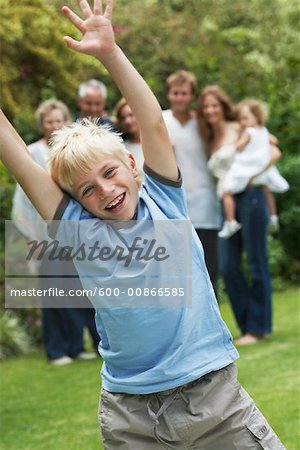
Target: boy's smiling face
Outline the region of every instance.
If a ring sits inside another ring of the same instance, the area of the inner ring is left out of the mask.
[[[92,169],[87,174],[83,175],[74,190],[74,196],[82,205],[86,209],[94,215],[102,219],[124,221],[133,219],[137,207],[138,199],[138,186],[134,176],[138,175],[134,158],[130,154],[131,170],[115,156],[106,156]]]

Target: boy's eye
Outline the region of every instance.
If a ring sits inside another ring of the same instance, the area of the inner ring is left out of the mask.
[[[82,197],[86,197],[90,195],[91,194],[93,190],[93,186],[89,186],[85,188],[82,193]]]
[[[105,176],[108,177],[112,176],[114,174],[115,168],[111,168],[109,169],[105,172]]]

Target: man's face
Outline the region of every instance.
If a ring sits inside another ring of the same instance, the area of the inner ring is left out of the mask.
[[[189,111],[191,102],[193,101],[194,97],[191,84],[188,82],[181,84],[173,84],[169,89],[167,97],[170,105],[171,110],[175,113],[184,113]]]
[[[77,103],[78,107],[80,110],[80,118],[98,118],[102,116],[105,106],[105,101],[100,90],[88,89],[86,95],[82,98],[78,98]]]
[[[108,220],[117,220],[122,221],[131,220],[134,216],[137,207],[138,197],[138,186],[134,177],[137,173],[134,158],[130,169],[125,166],[117,157],[111,156],[105,156],[98,164],[86,174],[80,178],[73,192],[75,197],[82,205],[87,210],[97,217]]]

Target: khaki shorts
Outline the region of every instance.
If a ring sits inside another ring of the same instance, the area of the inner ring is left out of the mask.
[[[153,450],[166,449],[189,450],[284,450],[285,448],[245,390],[241,387],[237,379],[237,368],[232,364],[226,368],[210,373],[195,381],[175,389],[147,395],[137,395],[118,393],[112,393],[102,390],[99,407],[99,419],[104,448],[108,450]]]

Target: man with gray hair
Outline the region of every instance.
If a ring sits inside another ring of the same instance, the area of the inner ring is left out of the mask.
[[[101,124],[105,124],[112,125],[112,123],[106,115],[105,109],[107,94],[107,89],[105,85],[101,82],[95,79],[90,79],[80,84],[78,91],[77,101],[77,105],[79,109],[79,119],[85,118],[89,118],[94,119],[99,118]]]

